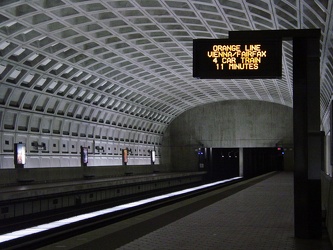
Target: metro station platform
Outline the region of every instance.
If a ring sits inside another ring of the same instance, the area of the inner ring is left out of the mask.
[[[308,250],[324,250],[333,249],[324,229],[322,239],[312,240],[296,239],[294,235],[293,200],[293,173],[283,173],[272,174],[241,182],[170,205],[93,231],[58,242],[39,249],[95,249],[134,249],[225,249],[230,250],[243,249],[250,250],[285,249]]]
[[[43,216],[49,218],[57,213],[63,213],[63,212],[83,210],[89,206],[115,201],[131,196],[139,196],[150,192],[151,193],[174,188],[180,189],[185,186],[192,185],[196,185],[202,182],[206,173],[204,172],[180,172],[176,173],[162,173],[140,174],[128,176],[124,176],[97,178],[83,178],[75,180],[58,182],[49,182],[45,183],[39,182],[35,182],[28,184],[20,184],[0,187],[0,233],[7,233],[9,224],[21,224],[25,220],[27,225],[31,225],[31,215],[35,219],[39,219]],[[21,229],[15,227],[13,230]]]
[[[32,197],[42,197],[46,195],[62,195],[71,192],[88,190],[88,191],[92,192],[91,190],[104,188],[111,189],[116,187],[125,186],[136,185],[142,183],[152,183],[159,182],[167,180],[179,179],[188,177],[201,176],[205,174],[204,172],[184,172],[180,173],[159,173],[140,175],[129,176],[108,178],[90,179],[86,179],[71,181],[61,182],[45,183],[17,185],[16,186],[0,187],[0,202],[5,201],[17,199],[28,199]]]

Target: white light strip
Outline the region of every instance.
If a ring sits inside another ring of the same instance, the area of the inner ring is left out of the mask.
[[[126,209],[135,207],[157,201],[172,197],[202,189],[203,189],[221,184],[243,178],[241,177],[235,177],[229,179],[207,184],[174,192],[150,198],[144,199],[139,201],[131,202],[126,204],[120,205],[110,208],[97,211],[76,216],[56,221],[28,228],[1,235],[0,236],[0,243],[1,243],[16,239],[37,233],[38,233],[52,229],[62,226],[92,218],[102,215],[109,214],[118,211]]]

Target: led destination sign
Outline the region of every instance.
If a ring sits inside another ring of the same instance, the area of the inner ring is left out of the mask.
[[[225,39],[198,39],[193,41],[193,76],[198,78],[209,79],[217,79],[258,78],[280,78],[282,74],[282,44],[281,40],[249,41],[233,41]]]

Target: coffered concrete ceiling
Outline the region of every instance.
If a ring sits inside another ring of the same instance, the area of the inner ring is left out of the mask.
[[[293,103],[292,88],[292,47],[290,42],[283,41],[283,79],[204,80],[192,78],[192,40],[199,38],[228,38],[228,32],[243,30],[308,29],[321,28],[321,117],[325,116],[330,102],[333,85],[333,5],[331,0],[181,0],[174,1],[164,0],[31,0],[1,0],[0,5],[0,107],[4,118],[6,112],[23,112],[44,117],[55,117],[112,126],[118,126],[160,135],[171,121],[183,112],[196,106],[208,103],[230,100],[256,100],[272,102],[292,107]]]

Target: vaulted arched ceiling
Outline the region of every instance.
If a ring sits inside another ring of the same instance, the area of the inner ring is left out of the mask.
[[[292,107],[293,103],[292,90],[292,45],[287,41],[283,42],[283,79],[247,80],[211,80],[193,79],[192,74],[192,40],[199,38],[228,38],[228,32],[238,30],[299,29],[321,28],[321,114],[323,118],[327,113],[333,86],[333,3],[329,0],[128,0],[1,0],[0,5],[0,75],[1,79],[0,92],[0,116],[3,120],[2,129],[20,130],[20,126],[27,127],[26,131],[35,132],[55,132],[63,131],[66,122],[94,124],[102,130],[106,126],[113,126],[127,131],[132,141],[139,141],[139,134],[143,133],[159,139],[168,124],[181,113],[196,106],[208,103],[235,99],[258,100],[272,102]],[[50,125],[33,125],[52,118]],[[89,135],[88,127],[85,133]]]

